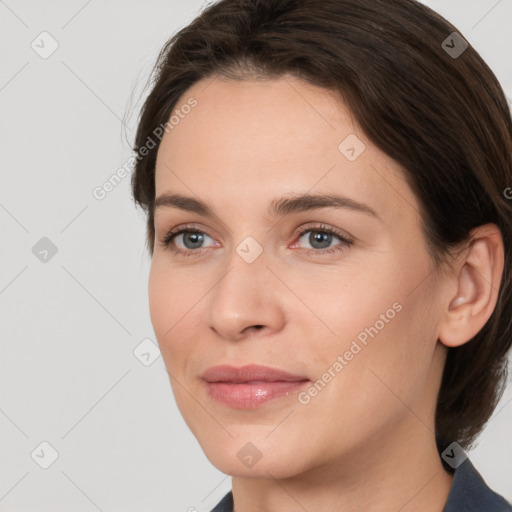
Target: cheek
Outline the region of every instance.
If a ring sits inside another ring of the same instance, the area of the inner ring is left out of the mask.
[[[159,343],[162,341],[162,336],[166,328],[169,329],[172,325],[172,318],[169,317],[172,313],[172,309],[167,306],[172,303],[172,288],[168,285],[168,281],[165,274],[160,267],[157,262],[153,259],[149,275],[148,284],[148,295],[150,315],[153,327]]]
[[[318,316],[335,337],[326,336],[326,340],[333,339],[337,349],[351,344],[351,340],[358,338],[362,343],[370,337],[369,330],[374,334],[376,329],[379,335],[387,330],[389,325],[395,322],[400,315],[401,301],[400,283],[388,278],[393,273],[393,269],[382,264],[372,265],[368,262],[360,264],[358,268],[352,267],[342,268],[325,276],[317,275],[311,280],[311,284],[302,289],[302,295],[306,303],[313,311],[318,312]],[[298,321],[302,322],[299,314]]]
[[[343,370],[338,371],[346,377],[337,380],[337,386],[343,386],[345,392],[354,385],[361,391],[362,383],[369,398],[385,385],[378,380],[378,376],[393,389],[407,394],[418,392],[410,385],[416,382],[418,387],[426,380],[436,343],[435,331],[436,327],[435,308],[430,306],[435,299],[426,286],[416,286],[429,272],[429,261],[420,255],[413,259],[416,266],[409,265],[407,257],[402,260],[396,254],[380,260],[377,264],[366,263],[359,268],[343,270],[337,279],[327,276],[323,280],[315,275],[315,286],[309,286],[302,291],[312,310],[317,311],[324,324],[329,327],[331,334],[327,333],[322,342],[315,343],[314,360],[318,379],[334,364],[339,356],[343,357]],[[306,319],[297,321],[306,323]]]
[[[187,347],[191,347],[188,337],[183,335],[184,329],[190,333],[191,323],[194,317],[193,305],[199,302],[204,291],[198,289],[197,284],[190,287],[190,280],[185,280],[184,276],[178,272],[174,273],[162,263],[154,259],[151,266],[148,283],[148,293],[150,316],[155,334],[166,365],[170,362],[176,367],[180,352],[186,351]]]
[[[355,443],[361,442],[377,429],[390,428],[413,411],[423,418],[423,396],[428,386],[430,363],[435,346],[429,339],[428,321],[418,322],[418,315],[422,313],[419,302],[407,299],[392,292],[386,296],[376,294],[371,301],[354,304],[350,301],[344,302],[345,309],[338,316],[336,333],[340,333],[334,342],[329,342],[329,336],[315,346],[322,348],[315,352],[314,367],[318,392],[311,396],[310,403],[300,410],[315,423],[324,423],[308,430],[311,434],[310,441],[323,446],[326,432],[335,437],[328,449],[336,445],[340,450],[350,440]],[[327,427],[323,419],[328,412],[330,420]],[[384,314],[389,323],[380,319],[380,314]]]

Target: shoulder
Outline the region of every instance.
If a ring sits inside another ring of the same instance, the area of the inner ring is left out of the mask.
[[[512,512],[512,504],[508,503],[504,498],[489,488],[480,474],[473,465],[468,457],[455,471],[451,489],[443,512]]]

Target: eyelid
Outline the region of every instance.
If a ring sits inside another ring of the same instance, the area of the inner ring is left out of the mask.
[[[187,231],[199,232],[203,233],[208,234],[209,228],[204,227],[198,223],[186,223],[184,224],[180,224],[174,227],[164,231],[164,238],[171,234],[176,234],[182,231]]]
[[[356,239],[344,231],[321,222],[312,221],[305,224],[295,230],[294,235],[295,236],[299,234],[302,235],[305,231],[314,229],[321,230],[331,231],[341,237],[353,241]],[[212,236],[207,234],[207,228],[203,228],[200,224],[194,223],[188,223],[184,224],[181,224],[165,232],[164,237],[172,233],[175,234],[183,230],[187,230],[204,233],[213,238]]]
[[[165,248],[170,248],[172,241],[180,235],[184,233],[190,232],[203,234],[214,240],[214,237],[208,234],[205,229],[202,228],[196,224],[192,223],[190,224],[183,224],[171,229],[166,231],[161,242],[158,242]],[[199,252],[205,248],[200,248],[194,251],[182,249],[177,249],[176,252]]]
[[[306,232],[311,231],[328,232],[349,243],[353,243],[355,240],[355,238],[351,236],[346,232],[334,227],[327,225],[323,223],[319,223],[311,222],[313,223],[308,223],[302,226],[296,230],[295,235],[301,238]]]

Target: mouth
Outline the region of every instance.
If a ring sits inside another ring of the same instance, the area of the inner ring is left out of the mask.
[[[239,368],[226,365],[211,367],[201,375],[205,383],[210,397],[229,407],[243,409],[250,409],[258,407],[271,400],[281,397],[286,397],[298,391],[308,385],[310,381],[307,377],[293,374],[284,370],[257,365],[249,365]]]

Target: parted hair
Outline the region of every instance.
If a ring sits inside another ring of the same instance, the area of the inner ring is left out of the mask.
[[[151,78],[151,89],[140,112],[133,150],[138,153],[157,127],[165,124],[187,89],[203,78],[219,76],[236,80],[276,78],[289,73],[312,84],[338,93],[369,140],[403,167],[406,180],[418,199],[424,235],[430,255],[436,265],[443,264],[452,249],[469,241],[472,228],[491,222],[500,228],[505,250],[505,265],[496,306],[489,320],[473,339],[459,347],[449,347],[437,401],[435,424],[436,443],[440,454],[453,440],[469,450],[492,415],[508,381],[507,356],[512,339],[512,121],[507,99],[495,75],[471,44],[465,48],[463,37],[452,24],[431,9],[415,0],[222,0],[204,9],[193,21],[169,39],[159,53]],[[155,148],[137,160],[131,180],[133,200],[145,211],[147,223],[146,243],[152,257],[155,238],[153,207],[155,198],[155,168],[159,140]]]

